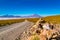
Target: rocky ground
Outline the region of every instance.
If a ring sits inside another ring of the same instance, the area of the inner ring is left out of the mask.
[[[53,24],[53,30],[52,28],[50,29],[43,29],[38,27],[39,25],[40,20],[38,21],[37,22],[31,29],[30,27],[30,29],[23,32],[20,37],[21,39],[19,40],[60,40],[60,24]]]

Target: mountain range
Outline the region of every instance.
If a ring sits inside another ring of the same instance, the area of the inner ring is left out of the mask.
[[[34,15],[24,16],[18,16],[10,15],[6,15],[0,16],[0,18],[40,18],[41,16],[37,14],[32,14]]]

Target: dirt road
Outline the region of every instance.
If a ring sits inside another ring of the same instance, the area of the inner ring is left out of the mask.
[[[24,21],[25,22],[13,24],[8,26],[4,28],[1,28],[0,31],[0,40],[14,40],[24,31],[28,28],[29,28],[34,25],[32,22]]]

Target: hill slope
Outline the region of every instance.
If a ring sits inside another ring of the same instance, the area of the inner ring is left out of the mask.
[[[56,16],[51,16],[43,17],[44,20],[54,23],[60,23],[60,15],[54,15]]]

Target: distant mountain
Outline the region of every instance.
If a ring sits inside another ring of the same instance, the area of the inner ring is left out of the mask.
[[[41,16],[37,14],[34,14],[30,17],[33,17],[40,18]]]
[[[9,18],[14,18],[12,17],[16,18],[14,17],[20,17],[22,16],[18,16],[10,15],[2,15],[4,16],[0,16],[0,17]]]
[[[32,14],[34,15],[24,16],[22,17],[24,18],[40,18],[41,16],[37,14]]]
[[[32,14],[34,15],[24,16],[18,16],[10,15],[6,15],[0,16],[0,17],[7,18],[40,18],[41,16],[37,14]]]

